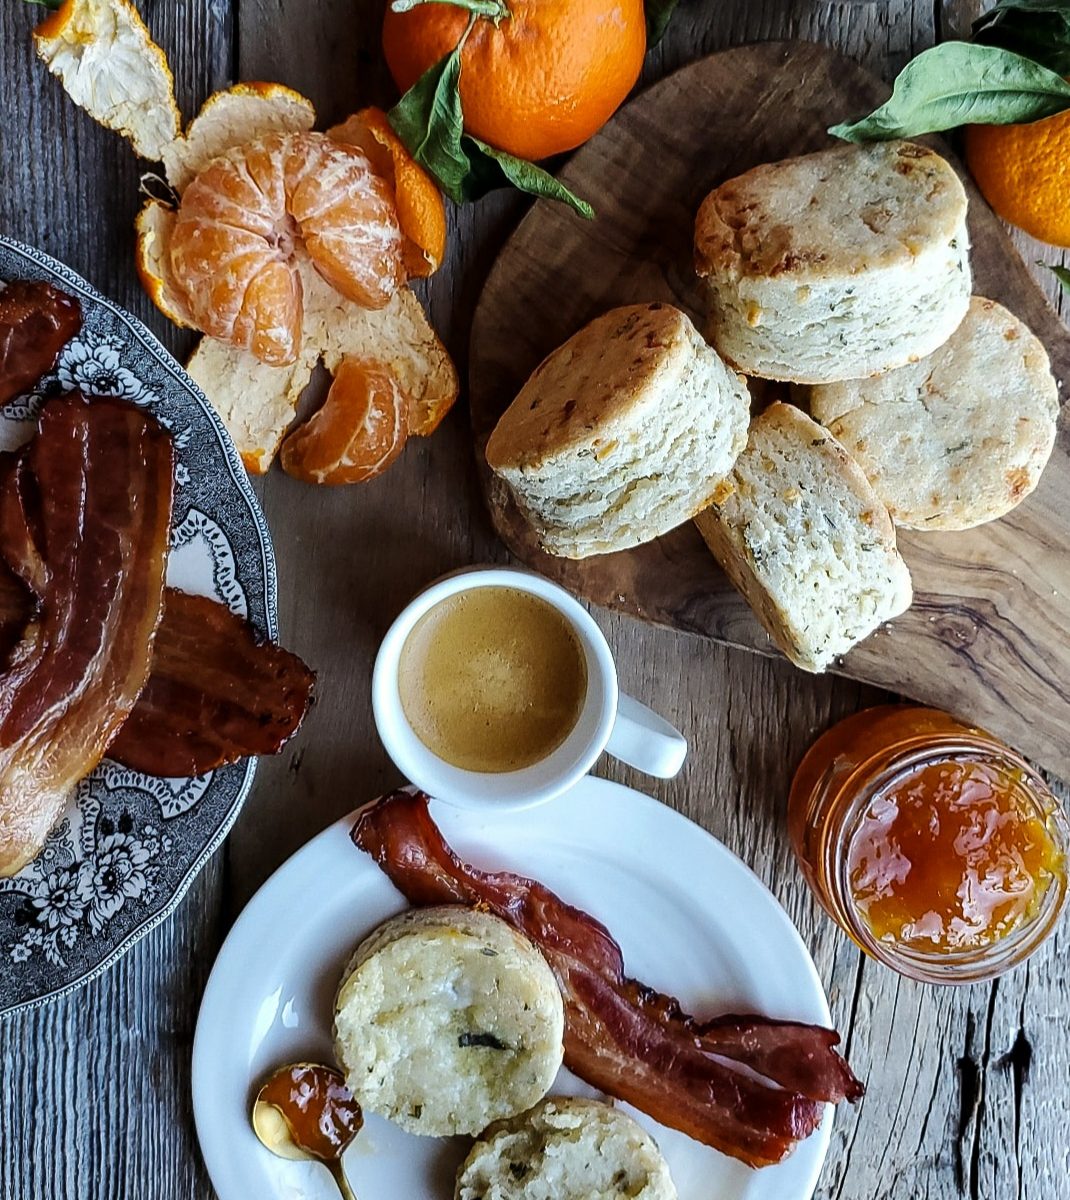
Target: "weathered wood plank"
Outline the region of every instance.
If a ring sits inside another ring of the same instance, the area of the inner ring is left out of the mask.
[[[210,1187],[194,1143],[189,1086],[190,1048],[200,994],[220,940],[224,861],[218,855],[194,884],[176,915],[147,937],[111,971],[70,998],[0,1023],[0,1196],[14,1200],[65,1200],[83,1196],[203,1198]],[[0,172],[0,230],[55,254],[141,318],[172,348],[180,348],[184,340],[151,306],[136,281],[131,253],[141,165],[117,136],[99,129],[71,103],[32,52],[29,33],[42,11],[17,2],[0,5]],[[190,113],[210,91],[230,79],[231,9],[226,0],[206,0],[180,5],[152,0],[139,5],[152,31],[169,52],[181,106]]]

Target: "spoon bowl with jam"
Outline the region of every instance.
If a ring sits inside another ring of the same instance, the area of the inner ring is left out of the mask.
[[[252,1106],[251,1121],[257,1137],[268,1150],[284,1159],[318,1161],[328,1168],[344,1200],[356,1200],[342,1167],[342,1156],[364,1124],[361,1107],[347,1087],[341,1073],[329,1067],[311,1063],[294,1063],[275,1069],[262,1085]]]

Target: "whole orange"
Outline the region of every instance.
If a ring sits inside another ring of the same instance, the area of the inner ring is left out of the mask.
[[[647,44],[643,0],[503,0],[509,14],[498,20],[477,16],[461,55],[460,91],[466,130],[496,148],[534,161],[578,146],[601,127],[622,102],[638,78]],[[449,3],[424,3],[404,13],[393,12],[388,3],[383,29],[385,59],[399,88],[405,92],[425,71],[455,49],[468,23],[470,13]]]
[[[1040,240],[1057,246],[1070,247],[1070,110],[1030,124],[999,126],[976,125],[966,129],[966,156],[970,171],[985,197],[997,214]]]

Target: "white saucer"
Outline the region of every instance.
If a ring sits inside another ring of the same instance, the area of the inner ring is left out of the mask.
[[[699,1018],[733,1010],[830,1025],[829,1009],[813,963],[794,926],[773,896],[742,862],[698,826],[646,795],[588,776],[574,789],[541,808],[501,814],[431,805],[435,820],[458,855],[479,867],[511,870],[537,879],[605,923],[623,948],[627,973],[673,996]],[[348,837],[354,818],[346,817],[315,838],[272,876],[244,910],[221,949],[202,1000],[193,1052],[193,1103],[205,1163],[221,1200],[338,1200],[333,1183],[322,1165],[281,1161],[258,1144],[247,1119],[256,1084],[274,1067],[295,1060],[331,1061],[331,1003],[343,966],[356,944],[373,928],[407,905],[384,874]],[[681,1200],[809,1200],[828,1147],[833,1113],[829,1105],[822,1126],[783,1163],[757,1171],[629,1110],[649,1129],[666,1155]],[[345,1160],[347,1175],[359,1200],[453,1200],[453,1174],[470,1141],[419,1138],[370,1115]],[[554,1090],[594,1094],[564,1069]]]

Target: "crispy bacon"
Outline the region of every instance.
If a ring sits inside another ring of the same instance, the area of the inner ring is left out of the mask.
[[[309,704],[314,675],[299,658],[270,643],[263,643],[250,625],[217,602],[168,588],[154,645],[150,678],[107,754],[132,769],[165,776],[199,775],[247,755],[277,753],[301,724]],[[40,503],[24,455],[0,455],[0,656],[27,625],[27,590],[19,586],[17,595],[6,586],[3,564],[39,599],[44,593],[49,573],[37,547]],[[9,601],[13,611],[4,619]],[[5,622],[19,622],[16,630]]]
[[[298,657],[279,647],[259,639],[251,625],[214,600],[166,589],[163,617],[154,647],[151,676],[134,709],[107,752],[107,756],[144,773],[168,776],[198,775],[248,754],[275,754],[300,726],[309,705],[314,675]]]
[[[173,487],[173,452],[170,437],[151,417],[125,402],[72,396],[48,401],[41,413],[38,432],[22,460],[33,477],[40,501],[38,546],[48,574],[37,612],[0,675],[0,876],[14,873],[37,853],[62,810],[72,786],[96,765],[134,704],[148,676],[152,645],[161,610]]]
[[[755,1167],[779,1162],[820,1124],[823,1101],[858,1100],[863,1087],[833,1048],[840,1040],[834,1031],[756,1016],[724,1017],[701,1023],[681,1011],[678,1002],[625,977],[621,949],[605,927],[537,882],[508,873],[484,873],[460,861],[445,842],[430,816],[426,795],[398,791],[363,809],[351,834],[356,845],[370,854],[410,902],[418,906],[447,903],[481,906],[509,922],[538,946],[553,969],[563,995],[566,1013],[565,1064],[588,1083],[630,1103],[658,1120]]]
[[[60,350],[80,329],[82,322],[80,307],[76,299],[46,283],[26,280],[16,280],[0,286],[0,405],[28,389],[54,366]]]

